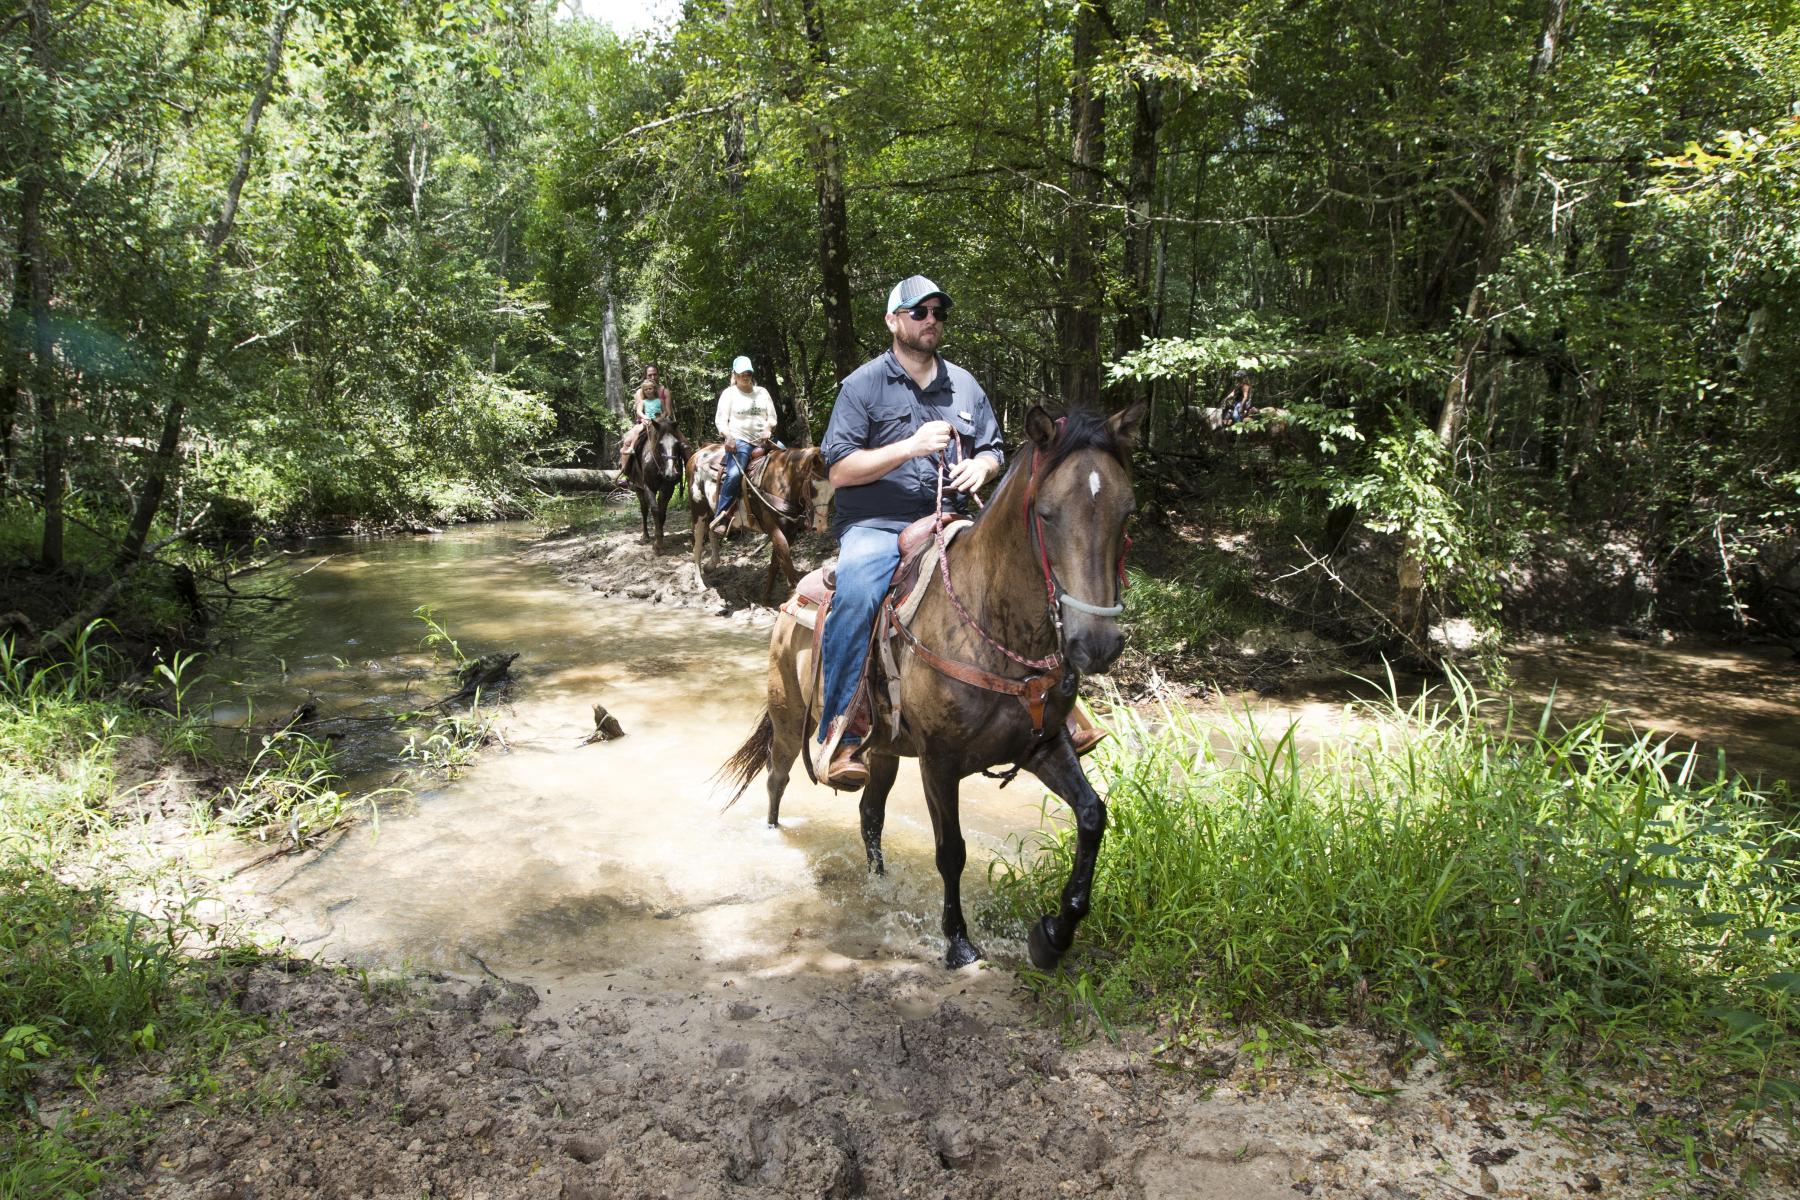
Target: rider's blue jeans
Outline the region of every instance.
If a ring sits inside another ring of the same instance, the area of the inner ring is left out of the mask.
[[[737,498],[752,448],[750,443],[739,437],[733,441],[731,448],[726,451],[725,471],[721,481],[719,499],[715,509],[714,518],[724,513]]]
[[[818,741],[825,742],[832,721],[847,711],[860,676],[878,606],[885,593],[900,558],[897,532],[853,524],[840,536],[835,593],[822,636],[823,700]]]

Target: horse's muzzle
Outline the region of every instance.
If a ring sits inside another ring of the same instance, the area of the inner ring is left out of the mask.
[[[1068,619],[1065,623],[1065,654],[1070,664],[1081,674],[1103,673],[1119,658],[1125,643],[1125,635],[1115,618],[1080,617]]]

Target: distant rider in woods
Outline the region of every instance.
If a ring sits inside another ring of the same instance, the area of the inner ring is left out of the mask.
[[[658,382],[658,368],[653,365],[646,365],[642,381],[633,392],[634,423],[621,439],[620,452],[620,465],[622,470],[628,461],[638,439],[648,424],[666,413],[672,414],[669,390]]]
[[[712,525],[715,530],[723,528],[726,518],[737,498],[752,448],[756,443],[772,437],[776,415],[773,401],[767,390],[755,382],[753,364],[748,356],[738,355],[732,365],[731,382],[720,394],[714,423],[723,440],[726,453],[725,469]]]

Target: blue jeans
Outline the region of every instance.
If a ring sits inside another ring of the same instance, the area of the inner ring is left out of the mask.
[[[876,613],[900,558],[898,533],[860,525],[851,525],[840,538],[835,593],[822,636],[823,698],[818,741],[825,742],[832,721],[847,711],[858,684]]]
[[[737,498],[752,448],[752,444],[740,438],[733,441],[732,447],[726,451],[725,471],[721,481],[719,498],[714,515],[715,519],[726,511]]]

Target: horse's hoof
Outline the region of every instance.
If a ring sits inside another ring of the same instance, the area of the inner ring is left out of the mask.
[[[1053,944],[1050,931],[1051,917],[1045,916],[1031,928],[1028,938],[1028,953],[1033,966],[1042,971],[1052,971],[1059,963],[1063,952],[1056,949]]]
[[[983,956],[977,947],[972,944],[966,937],[959,936],[951,939],[946,956],[946,966],[951,969],[958,969],[980,960]]]

